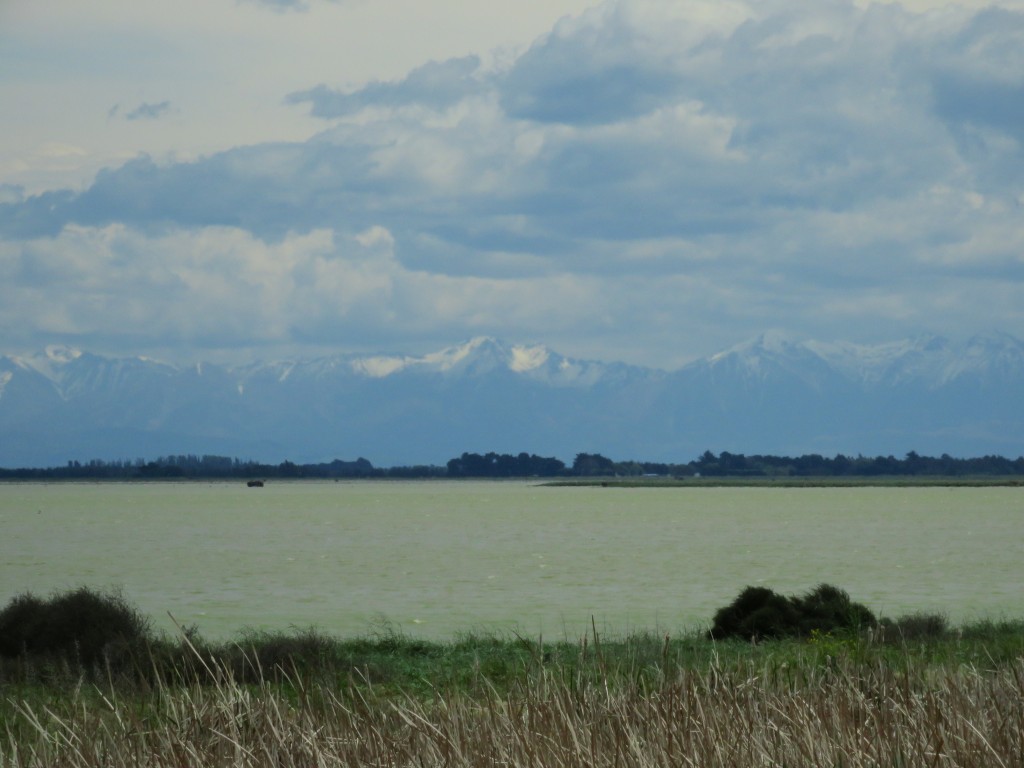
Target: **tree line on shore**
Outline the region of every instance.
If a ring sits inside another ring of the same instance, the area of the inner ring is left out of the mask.
[[[464,453],[443,465],[376,467],[364,457],[349,462],[338,459],[324,463],[297,464],[287,460],[276,464],[212,455],[167,455],[156,459],[68,461],[66,465],[41,468],[0,469],[0,479],[26,480],[37,479],[228,479],[483,478],[537,477],[541,478],[658,476],[665,477],[765,477],[990,476],[1024,475],[1024,456],[1013,459],[992,455],[973,458],[957,458],[944,454],[939,457],[921,456],[912,450],[902,458],[881,455],[877,457],[807,454],[797,457],[704,452],[699,458],[683,463],[616,461],[597,453],[578,453],[570,466],[556,458],[532,454]]]

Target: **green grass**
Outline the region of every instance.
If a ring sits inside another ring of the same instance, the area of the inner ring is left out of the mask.
[[[445,641],[428,641],[392,631],[348,639],[330,637],[313,629],[245,634],[231,641],[214,643],[196,636],[153,639],[134,655],[84,665],[63,657],[20,657],[0,659],[0,698],[25,690],[48,691],[51,696],[81,685],[115,686],[125,690],[213,684],[226,679],[256,686],[270,682],[286,686],[297,679],[335,686],[373,689],[396,695],[430,696],[439,691],[455,691],[471,696],[490,691],[504,692],[521,686],[542,671],[568,683],[599,680],[609,684],[654,684],[686,671],[704,670],[713,665],[749,664],[813,669],[841,657],[855,664],[880,665],[971,666],[994,669],[1024,658],[1024,620],[983,621],[923,634],[912,628],[905,633],[900,621],[858,632],[813,632],[807,637],[767,640],[755,643],[743,639],[710,640],[702,630],[677,635],[642,632],[623,637],[605,637],[596,631],[579,638],[530,638],[514,635],[468,634]]]
[[[435,642],[412,637],[385,625],[364,636],[337,639],[312,628],[245,633],[228,642],[208,642],[190,627],[173,636],[160,635],[119,595],[81,589],[43,599],[19,596],[0,615],[9,630],[22,628],[21,643],[0,648],[0,766],[64,766],[71,768],[150,765],[299,766],[390,765],[626,766],[675,765],[739,766],[792,765],[1008,766],[1024,764],[1024,621],[999,619],[951,627],[941,615],[920,614],[772,639],[711,639],[705,629],[673,634],[638,632],[619,637],[601,635],[594,623],[584,636],[554,638],[475,633]],[[84,607],[106,618],[104,633],[81,633]],[[799,600],[803,603],[825,596],[820,588]],[[83,654],[80,636],[94,644]]]
[[[116,686],[127,690],[214,684],[228,679],[244,685],[290,684],[299,679],[337,687],[369,688],[402,695],[431,695],[441,689],[475,697],[482,692],[507,691],[526,684],[540,671],[569,683],[600,680],[605,684],[647,684],[720,663],[761,663],[813,666],[841,656],[857,664],[1006,665],[1024,656],[1024,620],[986,620],[952,628],[941,614],[915,614],[880,621],[836,586],[820,585],[803,596],[784,597],[768,589],[748,587],[729,605],[719,610],[710,629],[672,634],[639,632],[620,637],[601,635],[595,623],[583,637],[527,637],[516,634],[466,633],[441,643],[407,635],[386,624],[363,636],[337,639],[312,627],[272,632],[248,631],[227,642],[208,641],[194,628],[180,628],[175,636],[154,633],[151,622],[118,592],[101,592],[82,587],[41,599],[29,593],[15,597],[0,613],[0,692],[35,689],[57,692],[84,684]]]
[[[1012,475],[983,475],[961,476],[929,475],[880,475],[876,476],[759,476],[635,477],[575,478],[541,483],[546,486],[557,487],[659,488],[728,487],[830,488],[840,487],[1024,487],[1024,477]]]
[[[1024,621],[987,621],[950,629],[925,621],[923,634],[911,639],[898,635],[900,621],[873,633],[812,633],[811,637],[760,642],[708,640],[702,631],[674,636],[639,632],[626,637],[535,638],[474,634],[432,643],[388,631],[352,639],[334,639],[311,630],[250,634],[230,643],[209,644],[194,635],[157,640],[146,658],[129,667],[74,667],[65,661],[6,659],[0,665],[0,765],[85,767],[150,765],[299,766],[387,765],[628,766],[671,765],[744,766],[775,765],[839,765],[964,766],[1021,765],[1024,760]]]

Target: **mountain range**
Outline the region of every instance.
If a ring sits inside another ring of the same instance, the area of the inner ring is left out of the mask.
[[[151,458],[180,454],[215,454],[255,460],[311,462],[362,456],[379,466],[442,464],[463,452],[528,452],[571,460],[579,452],[601,453],[617,460],[687,462],[706,450],[785,455],[902,455],[912,450],[924,455],[1024,455],[1024,343],[1008,334],[990,333],[959,342],[932,335],[878,345],[803,341],[769,333],[673,371],[566,357],[542,345],[513,344],[483,337],[422,356],[340,354],[312,359],[228,366],[205,363],[178,366],[140,357],[107,357],[64,346],[50,346],[37,354],[0,356],[0,467],[59,466],[70,460]]]

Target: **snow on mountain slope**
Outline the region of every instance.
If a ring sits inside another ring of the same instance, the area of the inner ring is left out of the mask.
[[[36,372],[51,382],[64,399],[94,391],[109,391],[125,385],[131,386],[142,376],[168,377],[176,373],[176,368],[145,358],[111,358],[93,355],[71,347],[50,344],[41,354],[10,358],[18,367]]]
[[[820,378],[830,372],[827,362],[809,345],[777,332],[768,332],[708,358],[706,365],[710,371],[720,374],[727,372],[753,379],[760,379],[782,375],[794,376],[809,383],[817,383]]]
[[[1006,334],[992,333],[973,337],[965,343],[958,345],[943,337],[926,335],[912,339],[871,346],[839,342],[835,343],[807,342],[807,346],[848,377],[873,386],[897,386],[916,381],[930,388],[940,387],[966,376],[984,378],[996,375],[1021,375],[1024,371],[1024,343]]]
[[[542,345],[511,344],[489,337],[476,337],[464,343],[420,356],[356,355],[342,355],[318,358],[313,360],[251,365],[233,370],[243,384],[249,378],[274,375],[282,382],[291,377],[311,379],[355,377],[380,380],[403,376],[439,376],[449,378],[483,376],[502,373],[557,386],[593,386],[606,375],[621,375],[621,365],[565,358]]]

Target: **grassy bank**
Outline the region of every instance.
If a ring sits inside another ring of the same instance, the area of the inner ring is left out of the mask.
[[[1024,762],[1024,621],[982,622],[952,629],[926,617],[909,618],[867,633],[823,634],[757,643],[709,640],[701,631],[681,636],[642,634],[612,639],[593,632],[582,638],[554,639],[472,635],[437,644],[386,631],[357,639],[333,639],[311,630],[243,636],[230,643],[207,643],[193,633],[147,641],[144,647],[114,649],[85,666],[66,658],[6,658],[0,665],[0,766],[152,766],[461,765],[611,766],[684,765],[717,766],[791,765],[1010,766]]]
[[[663,488],[724,487],[830,488],[835,487],[1024,487],[1024,477],[1012,475],[987,475],[965,476],[925,475],[833,476],[780,476],[775,476],[625,477],[574,478],[544,482],[544,486],[561,487]]]

